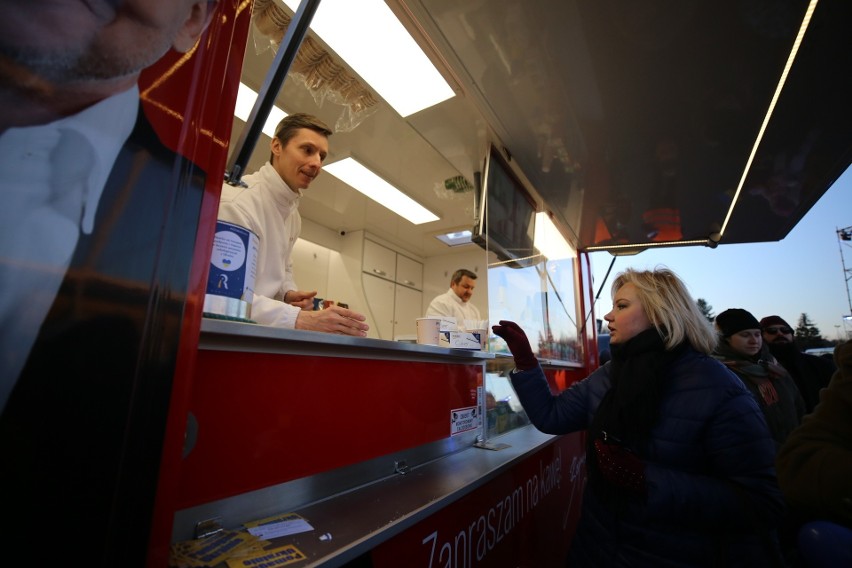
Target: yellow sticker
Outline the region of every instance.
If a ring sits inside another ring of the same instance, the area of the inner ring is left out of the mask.
[[[236,559],[229,559],[226,563],[229,568],[275,568],[284,566],[307,559],[307,557],[293,545],[286,545],[275,549],[261,551]]]
[[[225,530],[209,537],[176,543],[171,546],[170,565],[175,566],[213,566],[225,561],[230,557],[239,556],[241,551],[250,552],[259,551],[269,543],[243,531],[231,531]]]

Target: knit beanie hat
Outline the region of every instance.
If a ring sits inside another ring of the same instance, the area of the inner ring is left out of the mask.
[[[749,312],[743,309],[735,308],[733,309],[728,309],[716,316],[715,321],[716,325],[720,332],[724,337],[728,337],[743,330],[752,329],[760,329],[760,324],[756,318]]]
[[[761,329],[768,327],[775,326],[782,326],[793,329],[788,323],[779,316],[775,315],[771,316],[767,316],[760,320],[760,325]]]

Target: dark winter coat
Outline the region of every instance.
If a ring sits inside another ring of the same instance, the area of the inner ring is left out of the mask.
[[[714,353],[715,357],[737,374],[755,398],[766,419],[770,431],[778,449],[785,441],[789,435],[800,423],[805,413],[805,403],[794,381],[787,371],[780,366],[765,347],[755,357],[749,357],[735,351],[722,340]]]
[[[806,413],[811,413],[820,401],[820,390],[827,387],[835,370],[835,366],[830,358],[816,356],[801,352],[794,343],[785,343],[781,344],[769,343],[768,348],[782,366],[790,373],[804,400]]]
[[[605,507],[587,486],[584,497],[580,522],[569,553],[569,566],[769,566],[775,526],[783,512],[783,502],[773,467],[775,447],[758,404],[739,379],[714,359],[689,349],[669,367],[671,381],[661,403],[660,421],[652,430],[649,446],[638,452],[644,463],[648,500],[632,502],[620,519]],[[531,422],[544,433],[561,434],[586,429],[610,385],[609,363],[559,395],[553,396],[540,368],[513,373],[510,378]]]
[[[821,392],[821,400],[813,413],[805,417],[800,427],[790,435],[778,455],[777,460],[779,482],[791,507],[806,520],[828,519],[852,528],[852,342],[847,342],[837,347],[834,355],[838,369],[827,388]]]

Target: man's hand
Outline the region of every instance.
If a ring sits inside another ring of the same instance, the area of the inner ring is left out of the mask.
[[[365,337],[369,326],[364,323],[365,316],[351,310],[337,306],[331,306],[325,309],[316,311],[302,310],[296,318],[295,328],[304,330],[317,331],[328,333]]]
[[[313,291],[309,292],[296,290],[288,290],[284,296],[284,302],[291,305],[307,310],[313,310],[313,299],[316,295],[318,291]]]

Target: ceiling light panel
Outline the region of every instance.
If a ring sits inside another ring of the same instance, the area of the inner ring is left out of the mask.
[[[240,82],[239,87],[234,115],[243,121],[247,122],[258,95],[255,91]],[[273,106],[270,111],[264,126],[262,132],[271,138],[274,136],[277,125],[287,114],[277,106]]]
[[[556,227],[546,212],[537,212],[536,217],[534,239],[534,247],[540,251],[548,260],[555,260],[568,258],[572,258],[576,256],[574,249],[570,246]]]
[[[322,0],[311,22],[311,29],[387,102],[392,108],[405,117],[453,97],[455,93],[383,0]],[[297,0],[284,0],[285,4],[295,13],[300,5]]]
[[[336,162],[324,165],[322,170],[334,176],[366,196],[416,225],[438,220],[438,216],[425,208],[354,159],[350,157]]]

